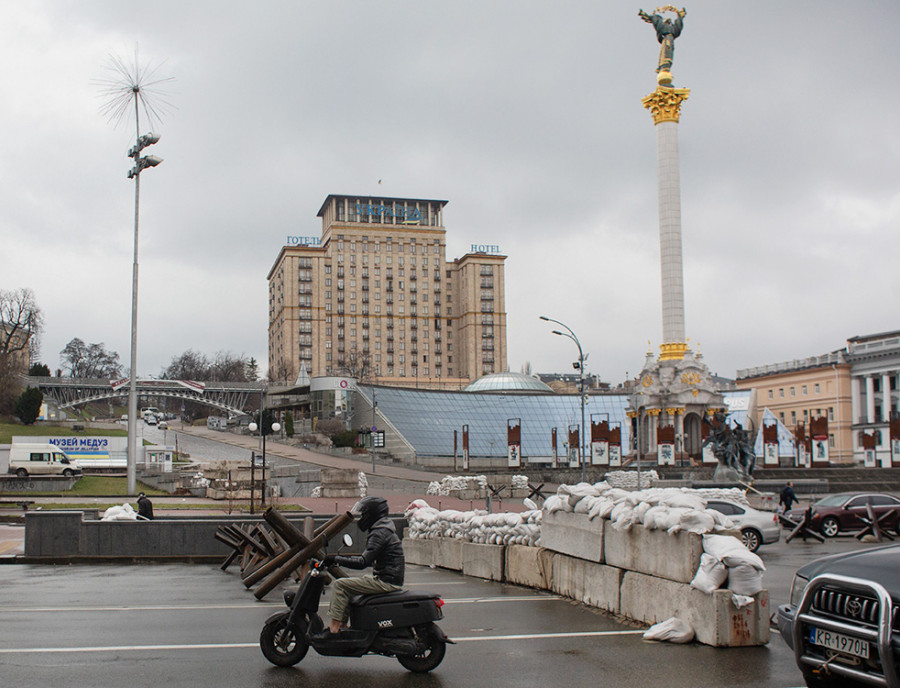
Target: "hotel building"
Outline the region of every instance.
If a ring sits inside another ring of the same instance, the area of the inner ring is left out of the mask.
[[[443,213],[448,201],[328,195],[318,212],[322,222],[321,236],[289,236],[268,275],[269,297],[269,377],[274,381],[292,382],[305,371],[310,377],[344,375],[369,383],[441,389],[459,388],[486,374],[502,371],[507,367],[504,267],[506,258],[495,245],[472,245],[470,253],[448,261]]]

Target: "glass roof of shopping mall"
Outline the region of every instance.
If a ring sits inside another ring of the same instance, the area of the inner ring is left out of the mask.
[[[421,456],[454,456],[454,430],[458,431],[457,453],[462,455],[462,426],[469,425],[469,449],[472,456],[506,456],[507,420],[521,419],[522,457],[552,457],[551,428],[557,428],[558,454],[563,455],[569,425],[581,425],[581,409],[579,395],[560,395],[556,394],[453,392],[377,386],[374,390],[378,409]],[[629,397],[624,394],[590,395],[585,407],[585,425],[587,433],[593,414],[607,414],[610,425],[620,424],[622,428],[622,447],[630,446],[630,424],[625,412]],[[750,391],[724,392],[726,404],[736,422],[744,422],[749,400]],[[372,399],[372,386],[359,384],[358,391],[368,399]],[[597,415],[595,420],[606,420],[607,416]]]
[[[465,388],[465,392],[495,392],[500,391],[509,392],[520,391],[525,392],[554,393],[550,387],[537,378],[526,374],[507,371],[486,375],[473,382]]]

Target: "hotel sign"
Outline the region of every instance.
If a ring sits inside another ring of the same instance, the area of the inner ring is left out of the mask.
[[[311,236],[301,236],[287,235],[286,244],[290,246],[317,246],[321,245],[321,237]]]
[[[500,245],[495,245],[471,244],[470,252],[475,253],[497,254],[501,254]]]
[[[419,224],[421,220],[421,213],[417,207],[404,206],[400,205],[394,206],[382,204],[362,203],[357,202],[355,205],[356,214],[361,218],[379,217],[392,220],[394,224]]]

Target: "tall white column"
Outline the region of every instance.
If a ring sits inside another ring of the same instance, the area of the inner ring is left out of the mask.
[[[678,129],[681,103],[688,98],[690,90],[667,87],[660,87],[642,100],[644,107],[650,110],[656,126],[657,139],[658,187],[663,333],[660,360],[682,360],[686,351],[683,276]]]
[[[882,376],[882,416],[881,420],[885,422],[889,421],[891,409],[891,396],[890,383],[891,377],[889,373],[884,373]]]
[[[851,377],[851,425],[859,422],[861,417],[861,386],[862,382],[861,377]]]
[[[866,382],[866,397],[867,407],[866,422],[872,424],[876,422],[875,413],[875,403],[874,380],[873,376],[870,375],[865,378]]]
[[[663,343],[676,343],[685,342],[683,270],[678,135],[678,122],[666,121],[656,125],[658,166],[658,196],[661,272]]]

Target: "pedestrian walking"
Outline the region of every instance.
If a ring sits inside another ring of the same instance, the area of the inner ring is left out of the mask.
[[[780,497],[779,505],[785,513],[790,510],[793,503],[800,503],[793,489],[793,482],[789,481],[781,492]]]

